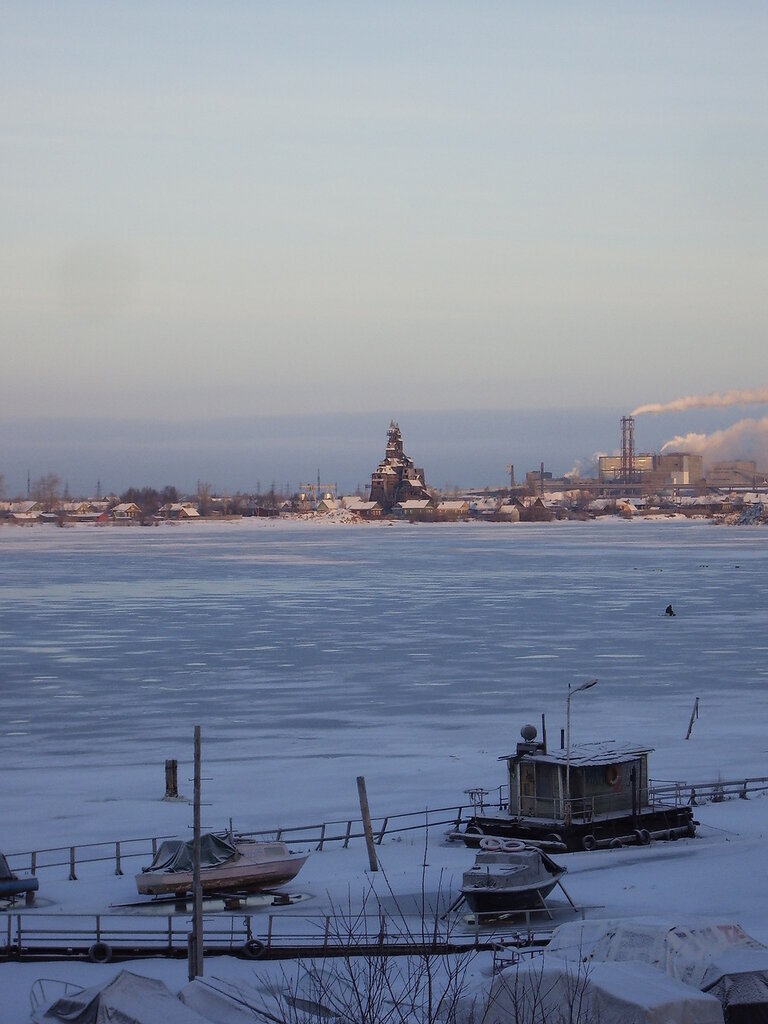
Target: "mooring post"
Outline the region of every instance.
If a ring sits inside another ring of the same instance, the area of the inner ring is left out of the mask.
[[[695,719],[697,719],[699,714],[699,699],[700,698],[696,697],[694,703],[693,709],[691,715],[687,732],[685,739],[688,740],[690,737]]]
[[[75,847],[70,847],[70,869],[69,880],[78,880],[75,872]]]
[[[115,846],[115,858],[116,864],[115,871],[115,875],[121,876],[123,873],[121,866],[121,854],[120,841],[116,841]]]
[[[176,759],[166,759],[165,764],[165,799],[178,798],[178,763]]]
[[[357,777],[357,785],[362,818],[368,853],[370,870],[374,872],[378,871],[378,866],[371,821],[370,812],[366,788],[365,778],[362,776]]]

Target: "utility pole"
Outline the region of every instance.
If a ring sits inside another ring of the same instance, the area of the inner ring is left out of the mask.
[[[571,715],[570,708],[572,695],[592,687],[597,684],[598,679],[593,679],[573,689],[568,683],[567,711],[566,734],[566,789],[565,800],[564,819],[566,826],[570,826],[572,815],[570,791],[570,719]]]
[[[201,728],[198,724],[194,730],[194,807],[193,830],[193,927],[189,966],[189,979],[193,981],[195,977],[202,977],[204,972],[203,953],[203,929],[201,869]]]

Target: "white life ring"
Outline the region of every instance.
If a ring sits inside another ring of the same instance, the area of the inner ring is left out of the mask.
[[[613,786],[619,781],[619,770],[617,765],[613,764],[606,767],[605,777],[606,781],[609,786]]]
[[[501,838],[494,836],[484,836],[480,841],[480,848],[489,852],[500,852],[503,848],[504,842]]]
[[[524,841],[515,839],[508,839],[503,841],[502,846],[502,851],[506,853],[512,853],[519,852],[525,849],[526,845]]]

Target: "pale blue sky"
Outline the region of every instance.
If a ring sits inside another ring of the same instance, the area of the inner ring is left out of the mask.
[[[765,384],[768,250],[768,6],[748,3],[435,3],[33,2],[6,3],[0,40],[0,308],[3,355],[0,400],[3,416],[174,417],[333,412],[580,407],[626,408],[683,394]]]

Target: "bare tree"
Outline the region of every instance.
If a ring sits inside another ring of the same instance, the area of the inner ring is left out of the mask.
[[[197,490],[198,506],[201,516],[205,516],[209,514],[211,509],[211,505],[212,485],[206,481],[198,481]]]
[[[40,503],[46,511],[52,511],[57,507],[60,499],[60,479],[54,474],[50,473],[33,482],[30,492],[32,499]]]

